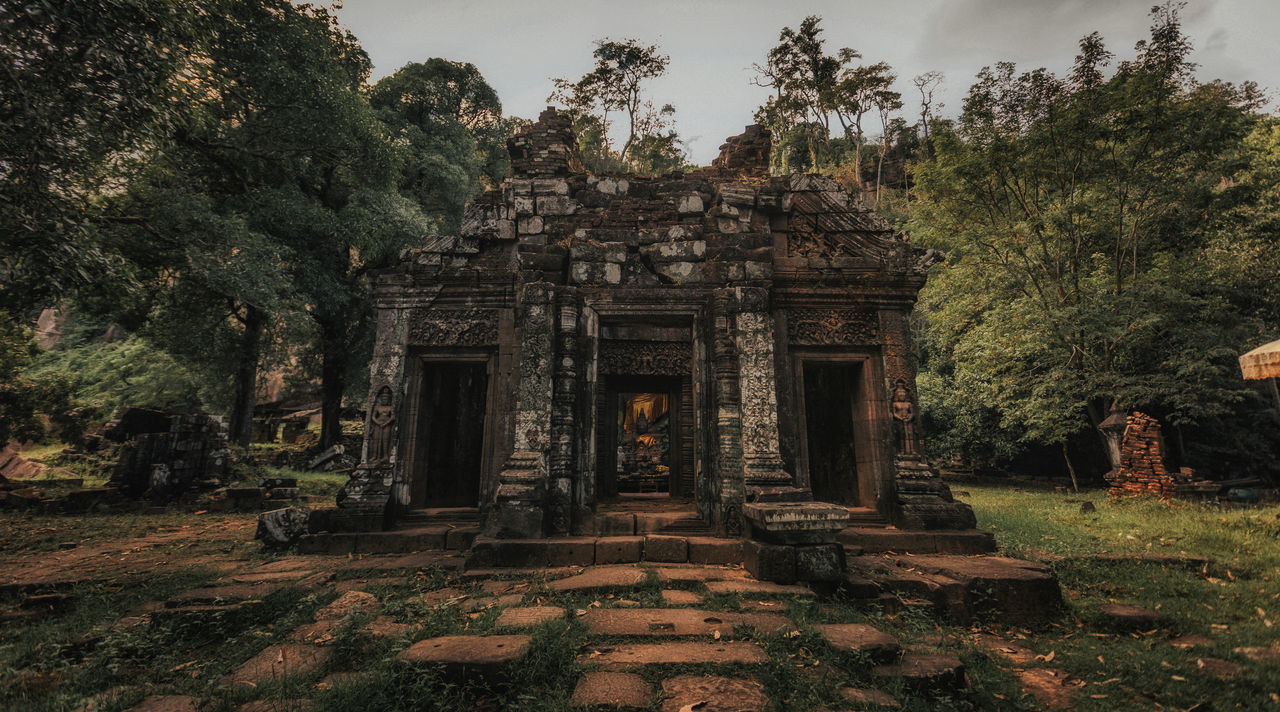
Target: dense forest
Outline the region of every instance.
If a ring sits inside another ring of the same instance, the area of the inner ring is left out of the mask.
[[[322,403],[321,447],[337,442],[341,406],[362,404],[372,337],[369,277],[427,235],[455,232],[466,200],[499,182],[506,169],[506,139],[527,121],[504,114],[500,98],[474,65],[437,58],[411,63],[373,83],[368,55],[328,9],[281,0],[33,2],[0,7],[0,49],[8,69],[0,81],[0,441],[74,440],[123,404],[182,408],[227,414],[234,441],[247,445],[256,397],[269,373],[282,377],[281,393]],[[895,69],[849,48],[829,48],[818,16],[786,29],[755,68],[756,82],[770,92],[754,119],[772,131],[774,171],[829,174],[919,243],[943,251],[917,309],[922,400],[933,456],[988,470],[1096,474],[1107,468],[1096,426],[1114,410],[1140,410],[1164,421],[1176,462],[1220,477],[1277,474],[1280,422],[1266,392],[1240,378],[1237,356],[1280,335],[1280,128],[1259,87],[1196,79],[1193,50],[1173,4],[1153,9],[1150,36],[1124,55],[1113,54],[1096,34],[1084,38],[1066,75],[999,62],[980,73],[958,112],[945,116],[934,97],[943,75],[927,71],[913,78],[914,96],[897,93]],[[569,111],[578,139],[578,158],[589,170],[666,173],[688,169],[673,107],[648,96],[651,80],[677,70],[656,44],[599,39],[583,77],[548,81],[549,99]],[[51,307],[59,311],[61,339],[47,350],[34,342],[36,319]]]

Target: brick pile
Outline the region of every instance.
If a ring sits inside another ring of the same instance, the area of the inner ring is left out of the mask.
[[[1156,419],[1142,413],[1135,412],[1127,418],[1127,426],[1122,439],[1119,467],[1108,475],[1111,496],[1155,495],[1168,500],[1173,497],[1178,480],[1166,470],[1163,440],[1159,423]]]

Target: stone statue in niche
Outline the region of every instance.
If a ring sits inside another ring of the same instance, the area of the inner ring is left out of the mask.
[[[376,395],[374,404],[370,411],[370,426],[367,457],[367,464],[371,465],[383,463],[390,458],[395,416],[392,392],[388,386],[383,386]]]
[[[904,379],[898,379],[894,385],[891,402],[893,416],[899,424],[899,430],[901,449],[900,455],[904,457],[917,457],[916,444],[917,437],[915,419],[915,405]]]

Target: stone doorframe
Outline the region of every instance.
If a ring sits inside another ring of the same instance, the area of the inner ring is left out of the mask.
[[[693,429],[693,469],[694,491],[690,493],[702,518],[710,522],[711,501],[707,490],[708,444],[705,439],[708,428],[710,370],[704,329],[706,309],[705,297],[692,296],[658,305],[649,300],[642,304],[620,302],[613,295],[605,298],[586,296],[583,303],[581,329],[584,347],[583,389],[579,399],[579,423],[590,423],[590,427],[578,429],[577,470],[580,474],[574,491],[574,502],[583,520],[593,515],[598,503],[596,495],[598,424],[595,409],[602,381],[599,359],[602,324],[648,324],[688,326],[691,334],[690,369],[693,421],[685,426]]]
[[[482,442],[481,467],[477,508],[490,500],[497,484],[497,470],[495,466],[494,447],[501,436],[497,414],[499,409],[495,353],[491,350],[472,350],[444,351],[432,349],[411,348],[406,359],[410,370],[407,393],[402,411],[404,425],[400,430],[399,452],[404,453],[396,470],[390,505],[402,512],[411,506],[413,478],[415,466],[423,369],[428,364],[458,363],[463,364],[484,364],[486,373],[485,418]]]
[[[805,396],[804,369],[806,364],[821,364],[859,367],[858,383],[864,398],[855,411],[855,455],[858,466],[858,506],[873,507],[886,516],[890,514],[894,475],[890,447],[892,432],[888,401],[884,386],[883,359],[879,349],[854,350],[838,352],[795,346],[789,350],[792,373],[792,402],[796,404],[798,456],[796,460],[797,485],[806,488],[811,486],[809,465],[808,414]]]

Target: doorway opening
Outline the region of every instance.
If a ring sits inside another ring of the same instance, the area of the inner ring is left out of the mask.
[[[803,394],[807,465],[810,486],[815,498],[822,501],[855,506],[862,504],[860,493],[860,475],[871,456],[869,440],[865,437],[867,412],[862,385],[862,365],[858,363],[808,361],[803,364]]]
[[[474,507],[478,505],[482,469],[488,383],[487,363],[481,362],[454,362],[422,360],[420,364],[416,398],[413,404],[417,410],[409,415],[414,425],[410,449],[411,484],[410,507]]]
[[[597,478],[597,493],[604,499],[641,501],[664,500],[688,495],[683,492],[682,472],[685,466],[683,452],[687,445],[682,400],[684,395],[679,378],[651,376],[607,376],[597,410],[597,432],[601,434]]]

